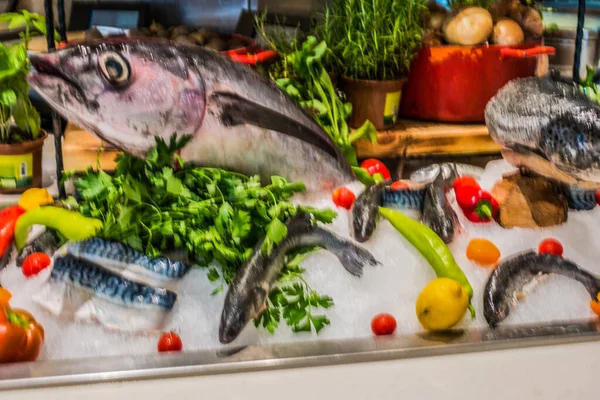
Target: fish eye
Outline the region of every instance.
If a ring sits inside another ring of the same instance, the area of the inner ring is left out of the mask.
[[[99,55],[99,67],[102,74],[109,83],[114,86],[121,86],[127,83],[130,77],[131,71],[128,63],[120,54],[113,52],[104,52]]]

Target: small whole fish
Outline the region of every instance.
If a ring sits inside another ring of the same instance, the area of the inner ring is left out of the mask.
[[[262,241],[256,245],[251,256],[240,268],[234,280],[229,287],[223,308],[219,330],[219,339],[221,343],[227,344],[235,340],[249,322],[262,311],[273,284],[279,276],[285,264],[286,255],[292,250],[302,247],[318,247],[323,248],[335,255],[346,270],[354,276],[361,277],[364,265],[376,266],[378,262],[370,252],[331,232],[315,225],[307,215],[297,215],[289,220],[286,224],[288,231],[287,235],[278,245],[274,247],[269,255],[263,255],[261,249]]]
[[[379,217],[379,207],[381,203],[382,195],[385,187],[384,183],[380,182],[368,187],[359,195],[352,206],[351,231],[354,239],[361,243],[368,241],[376,230]]]
[[[189,265],[179,261],[173,261],[166,257],[150,257],[122,243],[97,237],[93,237],[82,241],[68,243],[61,253],[69,255],[99,265],[126,278],[141,281],[150,285],[159,286],[171,283],[180,279],[189,271]]]
[[[446,197],[446,182],[442,175],[441,169],[439,169],[437,176],[428,186],[425,193],[423,208],[422,222],[431,229],[447,244],[451,243],[455,236],[456,231],[458,227],[458,219],[452,207]]]
[[[73,317],[77,320],[96,321],[108,328],[127,331],[143,331],[160,329],[168,313],[174,306],[177,296],[174,292],[158,287],[154,287],[129,280],[99,266],[68,255],[63,257],[56,257],[53,262],[52,271],[49,279],[44,288],[33,297],[38,304],[55,315],[60,316]]]
[[[547,178],[570,184],[578,184],[590,188],[600,188],[600,107],[583,94],[573,81],[564,79],[554,73],[544,77],[531,77],[513,80],[503,87],[487,104],[485,112],[485,120],[491,136],[496,142],[504,147],[503,154],[505,159],[515,167],[523,167]]]
[[[494,269],[486,284],[484,294],[484,315],[489,326],[493,328],[503,321],[517,304],[515,295],[522,292],[525,286],[533,280],[544,274],[558,274],[578,281],[586,288],[592,299],[596,299],[600,289],[600,281],[597,277],[582,269],[573,262],[553,254],[539,254],[533,251],[528,251],[508,258]]]
[[[34,253],[41,252],[46,254],[51,258],[59,248],[61,240],[56,232],[47,228],[39,235],[22,248],[17,257],[16,262],[17,266],[21,267],[25,259],[30,255]]]

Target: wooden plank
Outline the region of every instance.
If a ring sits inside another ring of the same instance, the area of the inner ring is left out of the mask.
[[[111,170],[115,168],[116,164],[114,160],[119,151],[110,145],[105,143],[96,136],[70,122],[69,122],[65,130],[65,135],[63,143],[63,157],[64,169],[67,171],[84,171],[90,166],[96,166],[99,159],[101,169],[107,170]],[[102,151],[98,151],[102,145]]]
[[[490,137],[485,125],[479,125],[441,124],[402,120],[393,130],[382,132],[378,135],[378,141],[374,145],[365,140],[357,143],[357,153],[360,158],[374,157],[379,158],[392,158],[401,156],[408,145],[406,155],[410,158],[437,155],[477,155],[500,154],[500,148]],[[100,154],[100,166],[105,169],[113,169],[115,165],[114,159],[119,152],[111,146],[104,143],[97,137],[73,124],[69,123],[65,131],[65,140],[63,146],[65,170],[86,170],[91,165],[95,165],[98,155],[98,150],[101,144],[105,147]]]
[[[492,140],[485,125],[481,124],[445,124],[406,120],[402,120],[391,130],[379,133],[377,143],[373,144],[366,140],[362,140],[356,143],[356,149],[359,158],[373,157],[378,158],[389,158],[401,156],[407,147],[406,153],[407,157],[417,157],[435,155],[479,155],[500,153],[501,148]]]

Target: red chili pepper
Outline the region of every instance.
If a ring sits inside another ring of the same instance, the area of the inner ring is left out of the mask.
[[[333,201],[336,206],[341,207],[347,209],[351,208],[356,198],[355,194],[346,187],[340,187],[334,191],[333,196]]]
[[[366,159],[361,164],[361,168],[365,169],[369,174],[377,180],[391,180],[391,175],[389,171],[385,165],[380,161],[376,159]]]
[[[21,215],[25,213],[24,209],[17,205],[14,205],[0,210],[0,257],[2,257],[10,247],[13,241],[16,222]]]
[[[472,222],[486,222],[491,221],[497,215],[498,209],[498,203],[489,192],[482,190],[476,180],[471,177],[461,177],[456,179],[453,184],[457,202],[463,211],[468,220]]]

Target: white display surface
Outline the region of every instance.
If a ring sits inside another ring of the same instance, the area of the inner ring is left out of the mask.
[[[597,394],[597,378],[600,367],[600,342],[534,347],[519,349],[399,360],[375,363],[362,363],[313,368],[276,370],[252,373],[215,375],[210,376],[49,388],[6,392],[0,392],[0,399],[20,400],[77,399],[95,400],[140,399],[209,399],[282,400],[335,399],[353,400],[400,399],[479,399],[492,400],[575,399],[594,398]]]

